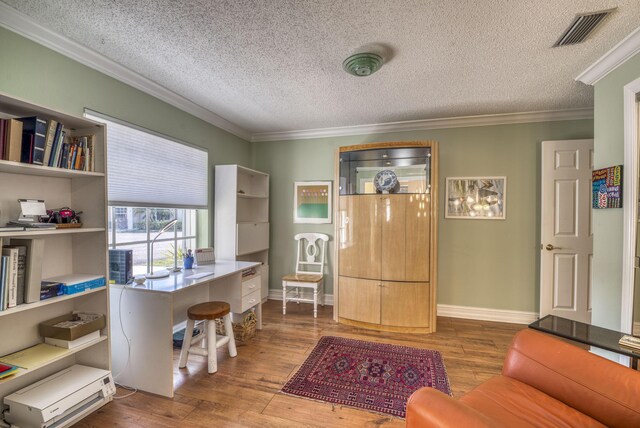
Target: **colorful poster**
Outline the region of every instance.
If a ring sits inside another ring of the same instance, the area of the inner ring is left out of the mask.
[[[622,208],[622,165],[592,171],[592,207],[596,209],[607,208]]]

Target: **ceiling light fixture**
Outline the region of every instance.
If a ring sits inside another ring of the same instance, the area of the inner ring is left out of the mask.
[[[366,77],[376,72],[383,64],[383,58],[377,54],[364,52],[366,53],[358,53],[350,56],[343,61],[343,67],[346,72],[358,77]]]

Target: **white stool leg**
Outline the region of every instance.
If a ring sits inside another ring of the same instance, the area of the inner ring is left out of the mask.
[[[320,302],[323,307],[324,307],[325,303],[324,283],[324,279],[322,279],[319,284],[321,292],[320,298]]]
[[[237,357],[237,352],[232,323],[231,320],[231,314],[229,313],[223,317],[226,335],[229,337],[228,349],[230,357]]]
[[[191,344],[192,337],[195,321],[188,318],[182,345],[179,363],[179,368],[184,368],[187,363],[189,351]]]
[[[216,334],[215,320],[207,320],[206,324],[207,334],[206,338],[207,344],[208,371],[208,373],[216,373],[217,369]]]
[[[316,284],[313,288],[313,298],[314,314],[314,318],[317,318],[317,314],[318,294],[318,284]]]
[[[284,280],[282,284],[283,290],[283,305],[282,312],[283,310],[283,315],[286,315],[286,302],[287,286],[287,282],[285,281]]]

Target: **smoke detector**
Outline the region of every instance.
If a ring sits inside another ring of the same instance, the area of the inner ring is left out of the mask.
[[[348,73],[358,77],[366,77],[376,72],[383,64],[383,58],[378,54],[364,52],[366,53],[358,53],[350,56],[343,61],[343,68]]]

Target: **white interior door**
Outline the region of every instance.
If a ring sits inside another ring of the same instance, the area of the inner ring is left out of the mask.
[[[587,323],[591,322],[591,271],[593,250],[593,243],[591,213],[591,175],[593,168],[593,140],[568,140],[564,141],[546,141],[542,143],[541,200],[541,256],[540,317],[551,314]]]

